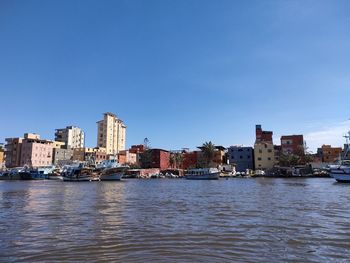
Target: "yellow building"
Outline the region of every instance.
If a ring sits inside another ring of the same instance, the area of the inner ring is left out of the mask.
[[[273,168],[273,167],[275,163],[275,156],[274,145],[271,143],[263,142],[259,142],[254,144],[254,156],[255,168],[256,170],[260,169],[264,170]]]
[[[4,148],[0,146],[0,168],[4,167],[5,163],[5,153]]]
[[[98,129],[97,138],[97,146],[106,148],[106,153],[110,155],[116,155],[121,151],[125,150],[126,134],[126,126],[122,120],[118,119],[116,115],[108,112],[109,113],[104,113],[104,117],[103,120],[97,122]]]

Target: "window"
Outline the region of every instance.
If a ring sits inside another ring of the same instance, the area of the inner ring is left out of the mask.
[[[268,149],[268,152],[271,153],[273,151],[270,149]]]
[[[262,153],[262,151],[263,150],[259,149],[259,153]]]
[[[250,159],[250,155],[249,156],[248,154],[247,159]]]
[[[268,158],[269,162],[271,159],[269,156]]]
[[[258,159],[260,162],[262,160],[260,156]]]
[[[243,159],[243,156],[240,156],[240,159]]]

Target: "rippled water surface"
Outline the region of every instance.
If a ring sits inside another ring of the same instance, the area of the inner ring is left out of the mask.
[[[46,181],[36,181],[0,182],[0,262],[7,262],[196,262],[350,262],[350,185],[336,183],[331,179],[260,179],[236,179],[213,181],[190,181],[178,179],[168,180],[129,180],[118,182],[77,183]]]

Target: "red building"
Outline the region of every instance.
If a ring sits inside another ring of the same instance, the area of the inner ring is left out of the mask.
[[[170,152],[162,149],[152,149],[145,151],[141,156],[141,164],[143,168],[158,168],[162,170],[168,169],[170,166],[169,161],[170,163]]]
[[[183,155],[183,161],[182,168],[186,170],[191,168],[195,168],[197,166],[198,156],[197,151],[192,151],[194,152],[184,152]]]
[[[281,149],[283,154],[289,154],[304,155],[304,142],[303,135],[287,135],[281,137]]]
[[[273,138],[272,140],[273,132],[271,131],[263,131],[261,125],[256,125],[256,143],[263,142],[269,143],[273,143]]]
[[[145,146],[143,145],[132,145],[130,149],[129,150],[130,153],[134,153],[136,154],[143,153],[145,150]]]

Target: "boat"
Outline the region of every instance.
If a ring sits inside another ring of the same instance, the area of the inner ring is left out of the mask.
[[[119,164],[116,159],[111,159],[109,160],[105,160],[100,164],[96,166],[97,170],[101,170],[99,177],[100,181],[120,181],[124,174],[130,167],[128,166],[124,166]]]
[[[340,161],[339,164],[335,165],[330,165],[329,168],[329,172],[330,176],[334,178],[337,182],[346,183],[350,183],[350,160],[346,159],[348,155],[349,151],[349,144],[350,132],[349,130],[348,135],[344,136],[346,139],[346,149],[343,156]]]
[[[55,170],[55,166],[48,166],[46,167],[39,167],[35,169],[30,170],[29,172],[31,175],[32,179],[37,180],[51,179],[50,178],[50,174]]]
[[[90,181],[88,182],[95,181],[100,181],[100,179],[95,173],[94,175],[93,169],[88,167],[84,167],[82,163],[77,165],[73,165],[65,166],[61,174],[63,181],[77,182],[81,182],[86,181],[84,182]]]
[[[200,169],[191,169],[186,172],[185,177],[186,179],[193,180],[215,180],[219,179],[220,173],[220,171],[216,168],[202,168]]]

